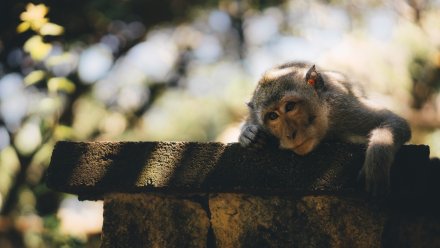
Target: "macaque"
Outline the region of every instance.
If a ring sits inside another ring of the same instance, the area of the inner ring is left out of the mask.
[[[390,189],[390,170],[396,151],[411,138],[411,133],[408,123],[402,118],[387,109],[375,106],[366,98],[360,85],[355,84],[347,77],[340,73],[317,69],[314,65],[301,62],[291,62],[273,68],[264,73],[257,86],[249,103],[249,115],[241,131],[239,139],[240,144],[245,147],[260,147],[271,139],[277,140],[280,148],[290,150],[297,154],[302,156],[312,152],[322,141],[333,140],[345,142],[361,141],[367,145],[365,160],[362,168],[358,177],[364,182],[366,191],[375,196],[383,196],[388,194]]]

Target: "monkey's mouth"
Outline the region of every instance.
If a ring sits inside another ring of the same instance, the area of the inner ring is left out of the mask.
[[[280,148],[290,150],[297,154],[298,155],[302,156],[307,154],[309,153],[315,148],[316,144],[315,140],[313,139],[306,139],[299,144],[294,144],[290,142],[287,144],[284,143],[280,144]]]

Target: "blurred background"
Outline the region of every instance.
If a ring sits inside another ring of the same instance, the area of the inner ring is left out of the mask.
[[[75,197],[50,191],[44,184],[44,175],[55,143],[59,140],[92,141],[152,140],[236,142],[240,125],[246,114],[246,105],[261,74],[271,66],[292,60],[307,60],[328,69],[341,71],[363,84],[371,98],[408,119],[414,133],[410,143],[431,145],[431,156],[440,156],[440,10],[440,0],[346,1],[342,0],[312,1],[240,0],[168,0],[164,1],[146,0],[64,0],[40,1],[2,0],[0,6],[0,247],[98,247],[102,222],[102,202],[79,202]]]

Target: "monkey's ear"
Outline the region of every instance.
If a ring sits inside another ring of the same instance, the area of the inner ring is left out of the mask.
[[[254,109],[254,106],[252,102],[247,102],[246,104],[250,109]]]
[[[316,71],[315,65],[314,65],[307,71],[305,79],[306,83],[312,86],[316,89],[323,89],[324,87],[324,83],[322,78],[319,72]]]

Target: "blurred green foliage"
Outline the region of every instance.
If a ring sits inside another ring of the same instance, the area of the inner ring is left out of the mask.
[[[440,88],[440,1],[434,1],[337,1],[241,1],[235,0],[205,1],[193,0],[143,1],[139,0],[119,1],[92,0],[88,1],[12,1],[6,0],[0,6],[0,247],[95,247],[99,245],[99,230],[83,228],[83,233],[76,233],[65,226],[66,216],[78,213],[88,216],[83,203],[67,200],[65,196],[47,189],[44,184],[44,172],[48,165],[54,144],[60,140],[184,140],[233,142],[247,110],[245,105],[260,75],[271,66],[294,59],[309,60],[330,69],[343,71],[363,83],[374,99],[410,120],[414,135],[412,142],[430,144],[434,156],[440,156],[440,113],[440,98],[438,92]],[[87,205],[96,210],[99,206]]]

